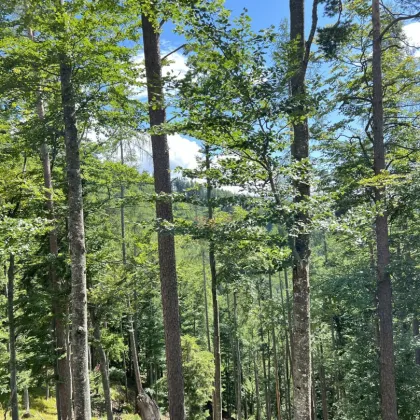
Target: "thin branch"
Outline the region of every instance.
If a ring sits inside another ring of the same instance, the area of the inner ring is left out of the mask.
[[[319,0],[313,0],[312,13],[312,23],[310,33],[307,41],[305,47],[305,51],[303,65],[305,71],[306,69],[309,61],[309,57],[311,48],[316,31],[317,26],[318,22],[318,12],[317,7],[318,9]]]
[[[174,50],[167,54],[163,57],[162,57],[161,61],[162,61],[166,60],[169,56],[175,53],[186,46],[187,44],[183,43],[185,44],[183,44]]]
[[[380,36],[381,41],[383,37],[388,31],[392,27],[397,23],[402,21],[409,20],[413,19],[420,18],[420,12],[416,13],[418,14],[410,15],[408,15],[400,16],[396,18],[390,23],[389,23],[381,33]]]

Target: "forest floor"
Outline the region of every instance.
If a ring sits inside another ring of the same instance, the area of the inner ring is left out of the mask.
[[[34,420],[56,420],[57,416],[56,403],[55,398],[51,398],[47,399],[44,397],[35,397],[30,399],[31,406],[30,409],[30,417],[25,417],[25,411],[23,405],[19,405],[19,414],[21,419],[28,418]],[[139,420],[139,416],[130,412],[129,414],[122,414],[118,415],[118,418],[124,420]],[[11,419],[11,414],[12,413],[8,412],[6,417],[4,417],[4,411],[0,410],[0,419],[5,420]],[[98,417],[92,417],[92,420],[106,419],[106,415]]]

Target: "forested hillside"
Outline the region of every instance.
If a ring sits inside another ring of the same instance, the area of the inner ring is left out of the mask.
[[[0,414],[4,419],[87,420],[94,418],[197,420],[247,419],[252,420],[420,420],[420,2],[416,0],[292,0],[280,2],[288,14],[271,17],[263,30],[255,27],[253,17],[269,16],[271,0],[261,0],[257,16],[230,0],[91,0],[10,0],[0,2],[0,349]]]

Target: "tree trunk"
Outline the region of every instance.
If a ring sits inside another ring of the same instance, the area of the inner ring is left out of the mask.
[[[90,420],[91,416],[89,375],[88,366],[88,338],[87,305],[86,266],[86,254],[83,209],[82,184],[80,166],[80,155],[76,122],[76,111],[73,85],[72,80],[72,65],[67,56],[62,54],[60,64],[60,71],[62,106],[64,121],[67,173],[69,218],[69,238],[71,262],[72,310],[72,349],[73,353],[71,358],[73,379],[74,412],[76,420]]]
[[[104,394],[105,404],[107,416],[107,420],[113,420],[113,414],[112,405],[111,392],[109,378],[108,363],[106,354],[101,342],[101,332],[99,322],[98,320],[94,319],[94,331],[95,345],[99,359],[100,365],[100,369]]]
[[[235,338],[235,349],[236,371],[236,410],[237,414],[236,419],[241,420],[242,416],[242,402],[241,398],[242,384],[241,385],[242,379],[242,370],[240,352],[240,344],[238,330],[238,324],[237,301],[237,292],[235,289],[234,294],[234,316]]]
[[[310,252],[309,233],[305,231],[309,224],[309,218],[308,211],[301,206],[310,198],[310,190],[308,173],[309,145],[309,133],[306,107],[303,103],[306,92],[305,79],[307,66],[312,39],[305,43],[304,6],[304,0],[290,0],[290,38],[295,49],[292,55],[292,61],[293,73],[290,84],[291,97],[299,104],[295,107],[292,117],[293,131],[293,140],[291,149],[292,161],[299,165],[294,183],[295,193],[294,201],[298,209],[294,216],[294,225],[298,230],[292,246],[293,256],[293,358],[292,369],[294,393],[294,420],[309,420],[311,416],[311,402],[312,382],[310,332],[310,301],[309,278],[309,260]],[[318,1],[314,0],[314,4],[311,34],[316,29],[317,19],[316,9]]]
[[[15,266],[15,262],[14,255],[11,253],[9,257],[8,280],[7,288],[8,310],[9,336],[9,358],[10,380],[10,388],[11,392],[10,403],[12,420],[19,420],[18,400],[17,381],[16,351],[15,342],[16,333],[15,330],[14,303],[14,288]]]
[[[281,420],[281,404],[280,377],[278,360],[277,347],[275,330],[274,317],[271,313],[271,332],[273,344],[273,350],[275,375],[276,393],[276,397],[277,419]],[[269,280],[270,298],[271,302],[270,303],[272,306],[273,300],[272,281],[270,273],[269,276]]]
[[[209,320],[208,309],[207,288],[206,272],[205,265],[205,254],[203,249],[202,253],[203,275],[203,287],[204,295],[205,315],[206,327],[207,347],[209,352],[211,352],[211,344],[210,335]]]
[[[289,420],[291,419],[291,389],[289,364],[292,365],[292,361],[290,345],[291,341],[290,338],[290,329],[291,319],[289,307],[289,297],[287,289],[288,285],[287,276],[287,270],[288,269],[284,268],[285,283],[286,293],[286,301],[287,307],[286,309],[283,295],[283,287],[281,278],[281,274],[279,271],[279,282],[281,303],[282,307],[283,321],[284,332],[285,342],[285,361],[284,365],[285,369],[286,393],[286,408],[287,416]],[[286,311],[287,309],[287,319],[286,316]]]
[[[419,333],[419,321],[417,317],[416,316],[413,320],[412,326],[413,330],[413,335],[416,340],[417,340],[420,338]],[[415,361],[416,365],[420,365],[420,347],[417,345],[416,344],[415,351]]]
[[[24,391],[23,400],[25,411],[24,417],[29,417],[30,415],[30,406],[29,391],[27,386],[25,386]]]
[[[213,350],[215,367],[213,401],[213,420],[221,420],[222,416],[221,367],[220,335],[219,314],[219,306],[217,292],[217,278],[215,252],[215,247],[213,239],[210,239],[209,244],[209,259],[211,275],[212,304],[213,306]],[[209,221],[213,220],[212,187],[211,182],[209,177],[207,177],[207,194],[208,216]],[[210,170],[210,148],[206,144],[205,149],[206,170]]]
[[[136,385],[137,390],[139,394],[143,389],[142,385],[140,369],[138,359],[137,346],[133,322],[131,315],[129,317],[129,335],[131,355],[134,372]]]
[[[254,374],[255,378],[256,396],[256,420],[261,420],[261,416],[260,397],[259,380],[258,373],[256,359],[255,354],[254,353]]]
[[[169,411],[171,420],[185,420],[184,395],[184,381],[182,369],[181,336],[177,283],[175,248],[175,242],[173,234],[159,230],[158,235],[158,247],[161,287],[165,340],[168,387]],[[149,115],[151,128],[159,127],[166,122],[160,49],[160,32],[157,21],[152,22],[149,17],[142,14],[142,27],[147,84],[148,88]],[[172,194],[167,134],[153,134],[151,137],[153,158],[155,193],[160,196],[156,203],[156,216],[159,221],[173,222],[172,204],[170,198],[164,196]]]
[[[322,408],[323,420],[328,420],[328,403],[327,394],[326,383],[325,372],[323,354],[323,347],[321,343],[320,349],[321,359],[320,361],[319,372],[321,390]]]
[[[393,337],[392,304],[392,292],[391,279],[389,271],[390,258],[388,224],[388,218],[385,206],[386,195],[385,186],[376,186],[375,191],[375,202],[381,208],[375,222],[377,253],[377,286],[378,310],[380,329],[379,343],[380,353],[380,384],[382,420],[394,420],[398,419],[397,408],[397,400],[395,384],[394,348]],[[380,0],[372,0],[373,50],[372,62],[373,96],[372,108],[373,112],[373,133],[374,165],[375,175],[379,175],[386,170],[384,138],[384,126],[382,78],[381,24],[380,15]]]

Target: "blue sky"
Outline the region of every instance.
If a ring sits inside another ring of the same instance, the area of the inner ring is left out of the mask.
[[[254,31],[266,28],[272,25],[277,26],[289,16],[289,0],[225,0],[225,7],[232,11],[232,17],[238,16],[245,8],[248,14],[251,18],[251,24]],[[191,168],[196,165],[196,156],[200,147],[194,139],[183,137],[179,135],[169,136],[169,142],[171,162],[171,167],[174,168],[180,166]],[[172,33],[173,26],[169,23],[164,26],[164,31],[162,35],[162,48],[164,54],[177,47],[183,43],[183,39]],[[181,77],[186,69],[185,64],[185,58],[180,51],[172,56],[171,70]],[[418,45],[420,45],[420,22],[415,22],[407,26],[407,34]],[[308,33],[311,25],[312,0],[306,0],[306,37]],[[323,16],[322,7],[319,7],[318,13],[319,15],[318,26],[323,26],[331,21]],[[151,162],[142,162],[145,169],[151,170]],[[420,56],[420,51],[415,55]]]

